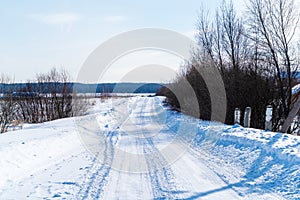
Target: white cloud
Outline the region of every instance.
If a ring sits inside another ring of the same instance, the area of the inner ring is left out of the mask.
[[[74,22],[78,21],[82,18],[80,15],[73,13],[53,13],[51,14],[30,14],[29,17],[34,20],[40,22],[47,24],[54,25],[58,25],[60,26],[62,31],[65,32],[71,32]]]
[[[57,25],[61,25],[73,23],[81,19],[81,16],[77,14],[73,13],[53,13],[51,14],[33,14],[29,15],[30,18],[35,20],[38,21],[43,22],[49,24]]]
[[[128,20],[128,18],[129,17],[120,15],[117,15],[113,16],[108,16],[104,17],[104,21],[109,22],[122,22]]]

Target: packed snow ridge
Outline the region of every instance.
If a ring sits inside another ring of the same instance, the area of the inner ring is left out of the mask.
[[[236,126],[230,126],[218,123],[199,120],[171,110],[165,105],[162,97],[141,97],[137,96],[129,98],[113,98],[102,102],[98,99],[94,99],[95,105],[86,116],[58,120],[41,124],[25,126],[23,130],[14,131],[0,135],[0,199],[215,199],[300,199],[300,138],[295,136]]]

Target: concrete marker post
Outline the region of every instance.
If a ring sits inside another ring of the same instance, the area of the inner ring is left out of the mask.
[[[273,110],[271,105],[268,105],[266,109],[265,125],[265,130],[269,130],[270,132],[272,129],[272,114]]]
[[[249,128],[250,127],[251,113],[251,107],[247,107],[245,108],[244,121],[244,127]]]
[[[240,124],[240,109],[239,108],[235,108],[234,115],[234,124]]]

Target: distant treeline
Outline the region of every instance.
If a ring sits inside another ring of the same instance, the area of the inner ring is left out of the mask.
[[[86,113],[90,104],[89,95],[78,95],[76,94],[99,93],[103,94],[116,93],[157,93],[155,92],[163,86],[161,84],[153,83],[109,83],[91,84],[75,83],[70,81],[70,76],[68,72],[64,70],[58,70],[54,68],[49,71],[50,72],[37,74],[36,78],[26,83],[16,83],[11,79],[4,75],[0,76],[0,133],[6,132],[11,124],[17,125],[23,123],[40,123],[57,119],[82,115]]]
[[[53,87],[60,91],[64,88],[68,88],[67,92],[74,93],[72,92],[81,93],[155,93],[164,85],[156,83],[108,83],[90,84],[74,83],[70,82],[66,83],[40,82],[42,83],[20,83],[0,84],[0,93],[9,93],[13,92],[21,96],[26,94],[30,95],[34,95],[34,93],[40,93],[44,94],[51,93]],[[30,88],[30,90],[27,89]]]

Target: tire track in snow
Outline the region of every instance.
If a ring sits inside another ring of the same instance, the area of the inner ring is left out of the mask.
[[[164,198],[172,199],[176,199],[176,195],[175,194],[177,190],[174,180],[175,177],[173,171],[167,166],[168,164],[162,155],[153,143],[152,139],[145,139],[147,140],[143,142],[144,148],[144,152],[148,168],[148,174],[150,178],[151,185],[154,197],[154,199],[166,199]]]
[[[168,163],[154,143],[149,131],[143,128],[143,124],[147,124],[145,113],[148,111],[156,110],[152,108],[154,102],[147,102],[150,100],[145,98],[144,101],[134,101],[130,103],[130,113],[134,111],[137,115],[133,118],[137,127],[142,127],[136,131],[141,131],[140,136],[143,137],[138,137],[136,142],[141,146],[143,154],[144,154],[148,170],[146,177],[150,182],[154,199],[176,199],[176,195],[177,187],[175,183],[175,177],[173,172],[169,166],[168,168]],[[114,146],[113,137],[118,128],[121,127],[122,123],[128,119],[128,116],[120,121],[119,126],[111,131],[109,131],[105,134],[104,139],[103,161],[100,165],[97,154],[92,163],[90,170],[91,175],[86,177],[87,181],[85,181],[77,196],[80,199],[98,199],[102,197],[102,193],[107,180],[107,178],[111,169],[114,155]],[[118,109],[111,110],[117,114],[115,115],[124,115],[124,113],[120,113]],[[169,128],[167,126],[163,125],[164,130]],[[84,127],[88,129],[90,127]],[[102,152],[98,152],[100,155]],[[111,115],[110,111],[108,114]]]
[[[174,174],[167,161],[155,145],[152,138],[147,135],[147,130],[141,130],[144,138],[138,138],[143,147],[143,153],[144,153],[148,169],[148,173],[150,180],[153,193],[155,199],[177,199],[176,195],[177,187],[175,182],[175,178]],[[147,108],[153,109],[153,101],[150,106],[148,103],[149,99],[144,99],[146,100],[141,107],[141,109],[139,112],[139,121],[141,121],[145,124],[147,124],[144,118],[143,113]]]
[[[108,177],[112,167],[112,163],[114,158],[114,145],[116,141],[113,141],[113,136],[114,138],[116,132],[120,126],[126,119],[117,120],[118,123],[113,126],[112,130],[107,130],[103,137],[100,134],[98,139],[104,141],[103,155],[100,154],[103,152],[98,151],[92,161],[92,164],[89,171],[90,176],[87,175],[86,180],[82,185],[82,186],[78,193],[77,198],[82,199],[97,199],[101,198],[105,186],[107,181],[107,177]],[[84,125],[88,125],[88,127],[82,127],[89,130],[90,126],[95,128],[94,133],[99,132],[96,117],[87,123],[83,123]],[[115,112],[120,115],[122,115],[113,107],[108,113],[104,113],[106,117],[110,117],[115,120],[110,112]],[[124,100],[113,106],[122,106],[126,101]],[[91,126],[89,123],[93,123]],[[110,128],[107,126],[106,124],[106,128]],[[101,159],[98,158],[101,157]],[[99,133],[102,134],[104,133]]]
[[[81,188],[78,193],[77,197],[81,199],[98,199],[101,197],[101,193],[103,190],[106,182],[107,176],[108,176],[110,171],[114,153],[112,138],[114,134],[113,131],[109,131],[106,135],[105,133],[105,138],[103,138],[104,142],[104,148],[103,155],[99,155],[103,152],[97,152],[97,153],[92,161],[92,166],[90,167],[89,174],[91,174],[86,177],[86,181],[83,183]],[[103,159],[99,159],[99,156],[103,157]]]

